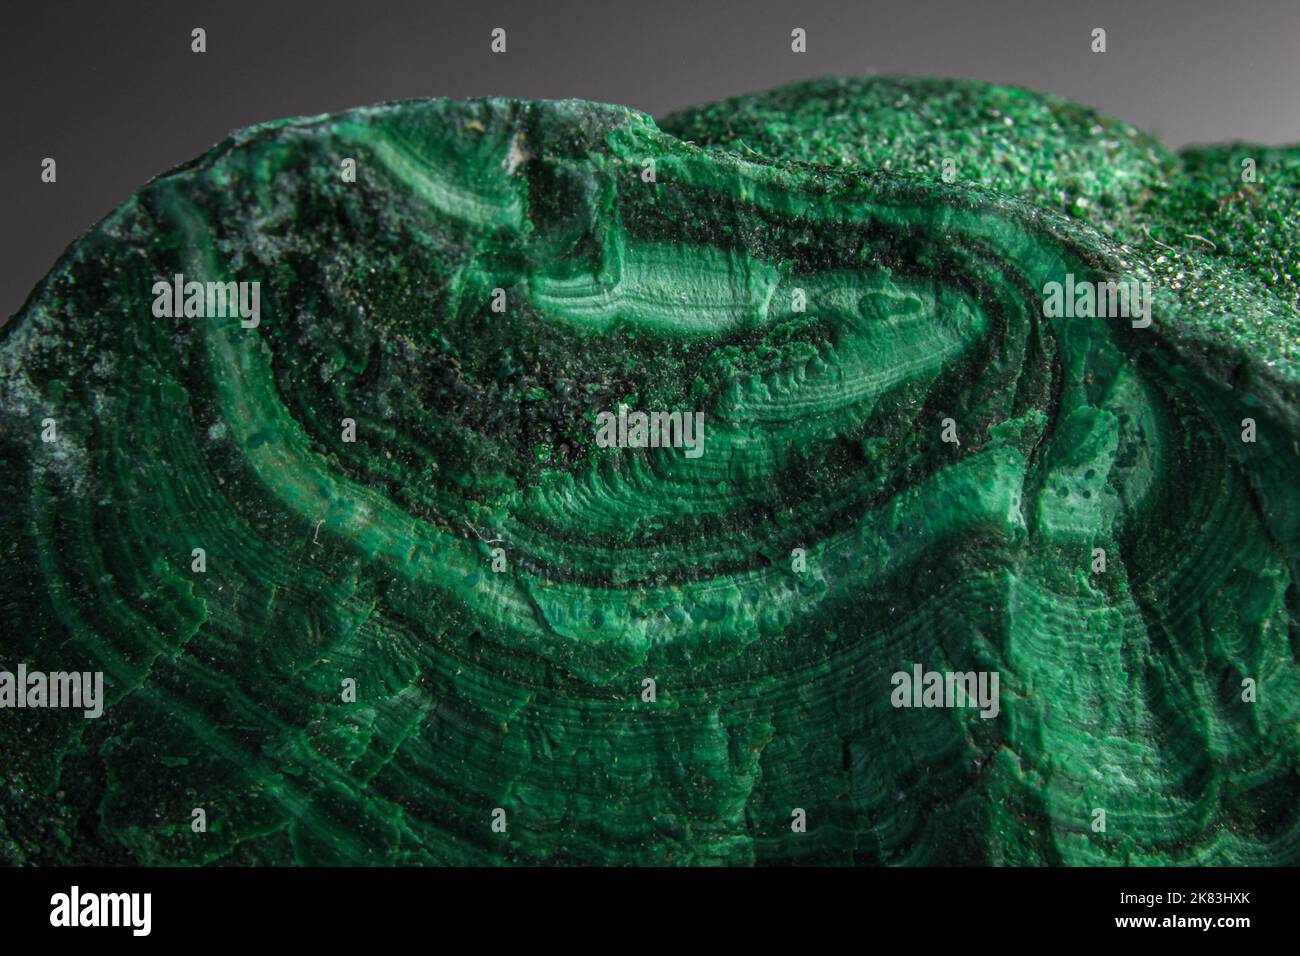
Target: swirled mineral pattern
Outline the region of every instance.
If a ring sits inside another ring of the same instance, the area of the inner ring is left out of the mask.
[[[918,78],[818,80],[654,119],[626,108],[577,101],[417,100],[253,127],[148,184],[72,246],[0,334],[0,497],[3,507],[0,859],[14,863],[1260,864],[1300,862],[1300,597],[1299,149],[1242,144],[1169,152],[1143,133],[1069,102],[1023,90]]]

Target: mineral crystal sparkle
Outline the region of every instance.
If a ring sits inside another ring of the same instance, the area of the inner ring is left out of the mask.
[[[0,708],[0,860],[10,863],[283,864],[1237,864],[1300,863],[1300,596],[1300,308],[1300,149],[1241,144],[1169,152],[1138,130],[1051,96],[973,83],[872,77],[815,81],[653,119],[634,110],[579,101],[410,101],[253,127],[148,184],[71,247],[0,333],[1,669],[103,675],[102,710]],[[700,455],[674,443],[598,443],[598,416],[624,407],[702,422]],[[1071,282],[1150,290],[1149,320],[1045,306],[1045,287]],[[895,674],[937,674],[977,699],[905,706],[892,703]],[[165,288],[177,276],[204,285],[194,315]]]

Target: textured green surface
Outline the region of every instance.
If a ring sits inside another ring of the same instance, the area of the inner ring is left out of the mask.
[[[105,671],[109,705],[99,721],[63,711],[0,710],[0,858],[9,862],[436,863],[1300,863],[1300,678],[1295,575],[1300,554],[1298,149],[1240,145],[1170,154],[1138,131],[1049,96],[974,84],[886,78],[810,83],[654,120],[630,110],[581,102],[421,101],[255,127],[147,186],[69,250],[0,339],[3,666]],[[1043,318],[1041,288],[1067,274],[1153,281],[1155,322]],[[595,447],[595,415],[620,404],[706,413],[706,453]],[[261,321],[154,318],[151,285],[173,275],[262,282]],[[891,707],[890,674],[912,667],[999,672],[1001,713]],[[1240,182],[1241,157],[1257,159],[1259,183]],[[942,419],[954,418],[961,445],[940,442]],[[59,422],[58,443],[40,441],[44,418]],[[357,158],[357,183],[340,179],[342,158]],[[207,810],[208,832],[191,832],[193,807]],[[1241,442],[1242,418],[1258,422],[1258,442]],[[191,571],[191,548],[206,549],[207,573]],[[791,832],[792,808],[807,811],[807,833]],[[492,289],[507,290],[507,312],[490,311]],[[340,700],[346,677],[358,681],[357,703]],[[1258,701],[1241,701],[1242,679],[1257,681]],[[341,440],[341,419],[357,421],[356,443]]]

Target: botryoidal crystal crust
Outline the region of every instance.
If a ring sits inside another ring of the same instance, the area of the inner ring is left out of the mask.
[[[414,101],[253,127],[150,183],[70,248],[0,335],[0,498],[3,502],[0,860],[11,863],[1268,864],[1300,862],[1300,696],[1296,576],[1299,548],[1300,149],[1238,144],[1172,152],[1130,127],[1049,95],[961,82],[871,77],[816,81],[687,111],[660,122],[625,108],[575,101]],[[102,675],[102,713],[72,705],[58,674]]]

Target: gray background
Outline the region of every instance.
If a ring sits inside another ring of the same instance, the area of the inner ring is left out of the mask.
[[[0,317],[9,317],[66,246],[153,176],[204,151],[231,130],[264,120],[418,96],[510,95],[531,98],[577,97],[626,104],[660,117],[679,107],[831,73],[892,72],[969,78],[1026,86],[1067,96],[1154,132],[1169,146],[1236,138],[1276,143],[1300,141],[1300,0],[1130,0],[1126,2],[877,0],[672,0],[409,2],[374,0],[28,3],[28,10],[8,0],[0,53],[4,98],[0,234]],[[507,54],[489,53],[489,33],[496,25],[508,29]],[[791,54],[788,35],[795,25],[808,30],[808,53]],[[40,161],[49,155],[58,161],[58,183],[40,183]],[[1090,30],[1107,28],[1108,53],[1090,53]],[[190,53],[190,29],[207,29],[208,53]]]

